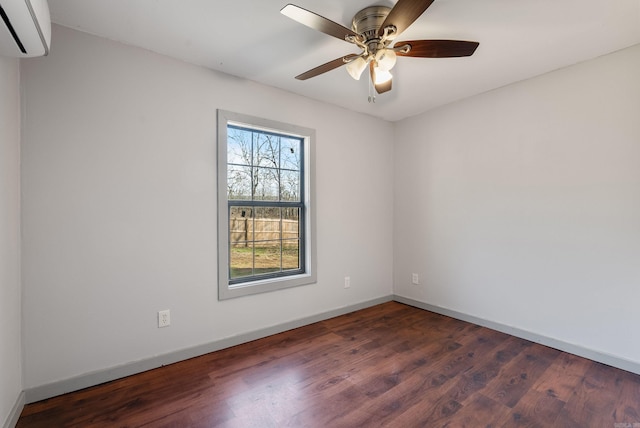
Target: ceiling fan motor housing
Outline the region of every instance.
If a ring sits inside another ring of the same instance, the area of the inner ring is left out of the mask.
[[[364,36],[366,43],[374,39],[378,39],[379,41],[378,31],[384,22],[391,9],[389,7],[381,6],[370,6],[358,12],[354,17],[352,21],[352,30],[357,33]]]

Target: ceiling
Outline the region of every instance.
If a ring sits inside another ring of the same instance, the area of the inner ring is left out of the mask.
[[[353,80],[342,67],[306,81],[297,81],[293,76],[349,53],[359,53],[355,46],[306,27],[278,13],[289,0],[48,0],[53,22],[58,24],[159,53],[390,121],[396,121],[451,102],[640,43],[640,0],[438,0],[396,40],[435,39],[454,39],[478,41],[480,46],[472,57],[431,59],[400,57],[394,70],[394,90],[378,96],[375,105],[368,102],[368,79]],[[372,4],[392,6],[396,1],[380,0],[291,0],[295,4],[348,27],[354,14]]]

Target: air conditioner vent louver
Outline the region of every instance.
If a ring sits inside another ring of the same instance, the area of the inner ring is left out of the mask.
[[[0,15],[1,19],[0,26],[0,55],[15,57],[30,57],[47,55],[49,51],[51,32],[51,25],[47,0],[0,0]]]
[[[0,15],[10,33],[21,52],[25,54],[27,53],[24,47],[11,22],[4,9],[0,4]]]

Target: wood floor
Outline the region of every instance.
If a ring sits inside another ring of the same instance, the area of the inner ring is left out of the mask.
[[[495,331],[398,303],[391,302],[151,371],[26,406],[17,427],[260,427],[437,427],[583,427],[640,428],[640,376]]]

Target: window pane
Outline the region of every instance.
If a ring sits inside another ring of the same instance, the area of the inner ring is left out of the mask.
[[[281,239],[281,229],[280,208],[276,207],[256,207],[256,216],[254,225],[255,229],[255,241],[269,241]]]
[[[236,128],[227,127],[228,138],[227,145],[227,164],[249,165],[251,164],[252,142],[251,135],[252,133],[245,130],[241,130]]]
[[[282,208],[282,239],[298,239],[300,236],[300,208]]]
[[[255,247],[255,274],[264,274],[278,272],[281,270],[281,243],[278,239],[277,241],[268,241],[256,242]]]
[[[242,207],[234,206],[230,208],[229,219],[229,234],[231,243],[235,243],[254,240],[254,235],[253,208],[249,207]]]
[[[300,171],[293,171],[281,170],[281,178],[280,183],[281,189],[281,200],[283,201],[300,202]]]
[[[227,182],[227,198],[230,200],[251,200],[251,167],[228,165]]]
[[[254,144],[253,148],[254,156],[254,166],[273,168],[279,168],[280,162],[280,147],[279,143],[280,137],[264,133],[256,132],[254,135]]]
[[[253,197],[254,200],[260,200],[277,201],[279,197],[279,170],[268,168],[254,168],[254,183],[255,189]]]
[[[283,137],[281,140],[281,168],[286,169],[299,171],[301,169],[300,165],[300,161],[301,141],[297,139]]]
[[[296,239],[297,240],[287,240],[283,241],[283,252],[282,263],[283,263],[282,270],[294,270],[300,268],[300,253],[299,249],[300,245],[300,241]]]
[[[229,256],[230,266],[230,279],[245,277],[253,275],[253,268],[254,250],[252,242],[239,242],[230,244],[230,252]]]

